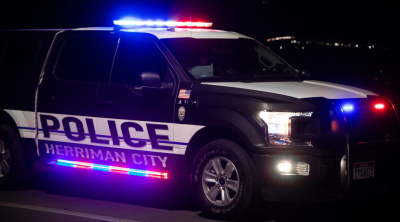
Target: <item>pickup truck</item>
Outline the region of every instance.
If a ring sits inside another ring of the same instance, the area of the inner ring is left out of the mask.
[[[390,101],[372,92],[358,88],[334,83],[303,79],[299,72],[269,49],[253,38],[234,32],[210,29],[210,23],[143,22],[131,20],[117,20],[114,27],[85,28],[52,30],[13,30],[0,32],[0,186],[5,189],[21,187],[29,181],[33,163],[39,162],[53,169],[72,167],[78,170],[91,170],[145,177],[151,180],[172,180],[183,177],[189,181],[196,202],[204,213],[221,218],[232,218],[249,214],[264,200],[295,202],[345,198],[394,185],[398,183],[400,125],[395,109]]]

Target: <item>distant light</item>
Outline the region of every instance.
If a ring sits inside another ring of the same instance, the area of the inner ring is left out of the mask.
[[[296,37],[294,36],[280,36],[282,37],[278,37],[270,38],[266,39],[266,42],[269,42],[283,40],[288,40],[293,39]]]
[[[354,106],[351,104],[346,104],[342,106],[342,111],[347,112],[352,112],[354,110]]]
[[[131,175],[149,177],[164,179],[168,179],[168,173],[164,172],[151,171],[145,170],[135,169],[122,167],[105,165],[89,163],[86,162],[74,161],[60,159],[56,159],[58,160],[54,162],[51,162],[51,164],[55,164],[61,166],[72,167],[76,168],[93,170],[109,172],[126,174]]]

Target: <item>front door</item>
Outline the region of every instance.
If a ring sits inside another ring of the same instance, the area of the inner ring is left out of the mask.
[[[146,34],[135,34],[123,36],[118,33],[102,31],[77,31],[61,33],[55,45],[38,92],[37,116],[38,124],[38,139],[40,155],[54,162],[64,164],[72,163],[77,164],[81,163],[92,168],[108,171],[122,169],[128,173],[149,175],[168,172],[168,168],[172,167],[172,160],[171,155],[174,151],[173,138],[173,118],[176,89],[176,80],[170,67],[153,38]],[[141,87],[141,77],[142,73],[152,73],[159,76],[161,84],[159,88],[148,92]]]

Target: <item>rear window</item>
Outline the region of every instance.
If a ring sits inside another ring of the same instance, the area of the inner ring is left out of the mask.
[[[110,77],[111,68],[117,45],[117,39],[102,37],[94,38],[77,37],[67,39],[64,41],[55,66],[54,73],[59,79],[66,80],[97,82],[108,82]]]

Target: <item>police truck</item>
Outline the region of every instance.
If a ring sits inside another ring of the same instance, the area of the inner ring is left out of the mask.
[[[114,21],[115,26],[92,28],[0,31],[0,188],[7,189],[21,187],[29,181],[34,163],[39,162],[52,169],[71,168],[121,174],[159,181],[179,178],[188,179],[196,203],[205,214],[221,218],[232,218],[249,214],[264,200],[289,202],[328,200],[347,197],[393,186],[398,182],[400,125],[395,109],[390,101],[370,91],[350,86],[315,80],[304,80],[298,71],[258,41],[248,36],[233,32],[211,29],[211,22],[145,21],[126,19]]]

